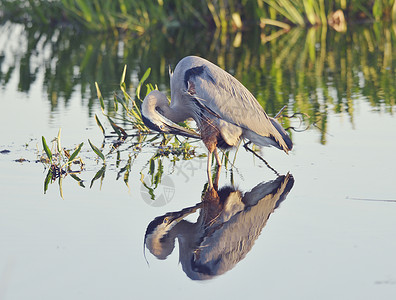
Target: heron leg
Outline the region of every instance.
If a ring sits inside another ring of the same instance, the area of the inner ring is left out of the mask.
[[[214,152],[215,156],[218,166],[217,170],[216,175],[214,186],[214,187],[217,191],[218,188],[218,184],[220,175],[221,166],[222,166],[221,160],[218,153],[217,148],[215,148]]]
[[[280,175],[274,168],[270,166],[268,162],[254,151],[250,148],[247,146],[251,143],[250,141],[248,142],[243,145],[245,149],[245,150],[250,152],[255,156],[265,163],[267,167],[271,170],[278,176],[280,176]]]
[[[213,189],[213,184],[211,170],[212,154],[211,150],[210,152],[209,150],[208,155],[207,168],[208,184],[208,189],[211,190]]]
[[[247,151],[250,150],[248,147],[249,144],[251,144],[251,141],[247,141],[249,142],[246,142],[243,146]]]
[[[219,166],[220,168],[222,165],[221,160],[218,153],[217,148],[214,150],[214,152],[217,163]]]

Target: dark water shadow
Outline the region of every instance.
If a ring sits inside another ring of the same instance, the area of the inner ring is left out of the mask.
[[[237,263],[243,259],[252,248],[256,240],[265,226],[269,217],[286,198],[294,184],[294,178],[290,173],[278,177],[274,180],[260,183],[247,193],[226,185],[217,191],[213,190],[205,192],[201,202],[194,206],[185,208],[176,212],[169,212],[164,215],[156,217],[148,226],[145,235],[145,246],[156,258],[164,260],[172,253],[177,239],[179,243],[179,259],[183,270],[190,279],[197,280],[207,280],[223,274],[232,269]],[[199,215],[195,223],[185,220],[187,216],[196,212],[199,209]]]

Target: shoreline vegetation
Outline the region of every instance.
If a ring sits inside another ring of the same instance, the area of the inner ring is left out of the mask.
[[[189,54],[203,56],[229,72],[251,91],[268,114],[274,115],[286,104],[288,108],[287,115],[302,111],[313,117],[309,122],[320,129],[320,143],[326,144],[327,116],[329,112],[344,113],[353,125],[354,112],[359,108],[354,99],[363,98],[375,111],[395,114],[396,63],[395,58],[396,22],[376,22],[357,24],[351,21],[374,21],[376,15],[391,17],[395,7],[395,0],[382,5],[381,13],[371,11],[380,6],[377,1],[367,1],[371,6],[362,9],[368,13],[358,13],[358,1],[348,1],[345,13],[348,28],[321,26],[294,26],[278,14],[276,21],[292,27],[288,29],[270,25],[260,29],[259,23],[252,30],[237,30],[230,27],[228,32],[220,30],[199,30],[190,26],[164,27],[159,23],[153,27],[149,27],[151,31],[137,36],[129,31],[121,36],[119,27],[114,27],[115,35],[111,31],[97,32],[83,29],[83,24],[64,25],[66,11],[55,21],[51,19],[67,1],[2,1],[0,15],[11,15],[10,5],[20,14],[15,13],[12,21],[3,16],[4,25],[0,28],[0,39],[16,41],[0,45],[0,85],[7,86],[15,77],[18,82],[18,91],[28,93],[32,86],[38,82],[44,86],[52,112],[60,105],[69,106],[73,93],[80,93],[90,115],[97,104],[97,92],[93,82],[100,84],[106,113],[112,118],[116,110],[112,99],[120,93],[115,84],[125,65],[129,66],[125,81],[125,90],[134,94],[147,69],[151,68],[149,81],[164,91],[169,91],[168,66],[174,67],[179,59]],[[58,22],[59,26],[42,26],[39,20],[34,21],[33,5],[49,9],[49,3],[54,3],[53,11],[41,13],[48,22]],[[172,12],[166,19],[169,24],[177,10],[176,0]],[[341,1],[325,2],[338,10]],[[243,29],[248,19],[239,9]],[[264,4],[270,1],[247,1],[243,3]],[[166,6],[168,2],[155,1],[156,5]],[[102,1],[97,0],[88,3],[96,3],[99,10]],[[215,5],[232,3],[218,0]],[[183,8],[189,1],[179,2]],[[72,1],[81,5],[85,1]],[[152,28],[165,28],[163,32]],[[326,13],[333,10],[326,6]],[[212,26],[209,19],[205,26]],[[111,5],[115,5],[121,1],[113,1]],[[146,86],[142,86],[144,94]]]
[[[139,35],[158,29],[165,33],[173,28],[186,27],[193,27],[224,32],[233,32],[255,27],[274,26],[288,31],[293,27],[332,26],[336,31],[345,32],[348,23],[383,21],[396,20],[396,0],[371,0],[367,1],[355,0],[334,0],[330,1],[318,0],[303,1],[281,0],[219,0],[215,1],[203,0],[148,0],[144,1],[136,0],[127,1],[123,0],[108,1],[104,0],[85,1],[81,0],[57,0],[51,1],[29,0],[1,0],[0,16],[3,20],[40,25],[61,25],[74,27],[83,31],[106,32],[110,31],[116,34],[123,32],[133,32]]]
[[[258,29],[249,31],[221,34],[184,28],[172,31],[172,36],[156,32],[136,37],[103,35],[65,30],[55,26],[43,28],[37,25],[17,24],[9,22],[0,27],[0,39],[14,41],[0,45],[0,85],[6,86],[17,80],[18,91],[28,93],[35,84],[40,84],[47,95],[51,111],[57,110],[60,105],[69,106],[74,93],[80,93],[82,101],[88,106],[88,112],[91,116],[97,104],[97,93],[94,82],[98,82],[104,100],[105,110],[112,118],[115,112],[114,97],[120,93],[117,80],[126,64],[129,72],[125,78],[125,89],[133,95],[147,69],[151,68],[149,81],[165,92],[169,92],[168,66],[174,67],[179,59],[187,54],[193,54],[203,56],[228,71],[250,90],[268,114],[274,115],[286,104],[288,116],[296,112],[306,112],[320,130],[320,143],[326,144],[327,115],[330,111],[343,114],[354,124],[354,114],[358,109],[357,98],[367,101],[375,112],[395,114],[396,93],[395,56],[396,24],[381,22],[348,25],[348,30],[343,34],[323,26],[306,28],[295,27],[280,35],[274,33],[266,34]],[[144,94],[147,86],[141,86]]]
[[[187,54],[204,56],[239,79],[255,96],[268,114],[273,115],[287,104],[286,116],[301,112],[310,117],[292,121],[284,117],[284,127],[298,126],[301,131],[313,126],[318,132],[318,142],[326,145],[328,137],[328,115],[334,113],[346,118],[354,126],[355,112],[359,110],[358,98],[370,104],[373,112],[395,114],[395,78],[396,0],[374,0],[365,2],[356,0],[325,1],[319,0],[289,2],[285,0],[237,1],[168,1],[162,0],[132,1],[76,1],[1,0],[0,13],[3,23],[0,27],[0,39],[8,42],[0,45],[0,86],[6,86],[16,80],[18,91],[28,93],[35,84],[41,84],[47,95],[51,111],[57,110],[60,105],[69,106],[74,93],[80,93],[83,104],[88,106],[88,115],[94,118],[105,136],[102,145],[98,147],[89,141],[85,141],[102,162],[99,169],[90,181],[90,186],[104,179],[107,167],[117,166],[117,179],[121,177],[128,187],[130,171],[142,148],[142,143],[154,143],[158,149],[140,172],[142,184],[154,200],[154,191],[161,181],[166,159],[175,165],[179,161],[203,156],[192,141],[170,139],[156,133],[148,137],[139,116],[142,97],[154,88],[169,92],[168,66],[175,66],[178,60]],[[60,132],[50,145],[42,136],[43,150],[40,154],[40,159],[48,169],[44,182],[45,193],[50,183],[58,182],[62,199],[62,181],[68,174],[84,188],[84,181],[77,176],[85,167],[78,155],[84,143],[65,151],[60,146]],[[105,118],[110,126],[105,129],[94,111],[98,98]],[[116,79],[121,73],[123,69],[120,88]],[[225,165],[229,158],[225,153]],[[146,79],[153,84],[144,84]]]

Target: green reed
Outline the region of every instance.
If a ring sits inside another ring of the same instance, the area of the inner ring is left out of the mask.
[[[80,143],[74,150],[70,155],[70,150],[61,147],[61,129],[59,129],[58,135],[52,142],[52,147],[48,146],[46,140],[43,135],[42,138],[43,153],[39,155],[39,159],[48,169],[48,171],[44,181],[44,193],[46,193],[48,189],[49,184],[58,180],[60,195],[63,199],[63,192],[62,183],[64,178],[69,175],[78,182],[80,186],[83,186],[83,181],[76,175],[82,172],[84,165],[83,161],[78,155],[83,147],[83,143]],[[72,166],[78,164],[78,169],[73,171]]]
[[[156,185],[162,177],[164,160],[177,164],[181,160],[187,160],[201,155],[191,140],[179,140],[175,137],[147,131],[139,118],[134,119],[135,115],[131,109],[139,116],[141,99],[154,87],[165,91],[169,89],[168,65],[174,67],[180,57],[188,53],[197,53],[228,70],[252,92],[269,115],[273,116],[285,105],[289,105],[283,115],[291,115],[296,112],[303,112],[311,117],[304,119],[300,129],[310,126],[320,132],[319,143],[326,144],[327,118],[329,113],[344,114],[353,125],[358,98],[369,103],[375,111],[394,114],[396,91],[395,56],[396,25],[386,23],[376,23],[370,26],[349,27],[344,34],[325,27],[313,27],[308,30],[296,28],[286,31],[265,28],[264,31],[207,35],[192,35],[190,31],[177,31],[171,40],[162,35],[145,35],[137,39],[109,40],[81,38],[85,43],[72,45],[66,42],[74,43],[78,36],[70,39],[66,31],[54,36],[48,33],[38,34],[32,28],[29,34],[29,51],[22,58],[29,63],[38,44],[49,50],[54,60],[58,61],[56,70],[50,68],[48,63],[45,64],[45,84],[53,110],[63,99],[64,105],[68,105],[71,92],[78,87],[84,97],[88,98],[88,108],[100,104],[106,118],[96,116],[97,123],[104,136],[102,146],[95,146],[104,156],[106,160],[91,182],[103,181],[106,169],[115,165],[107,162],[115,161],[118,177],[127,185],[135,161],[141,154],[142,147],[151,147],[154,152],[145,168],[139,171]],[[34,68],[28,64],[23,65],[16,59],[16,65],[11,65],[0,74],[0,82],[5,85],[14,72],[29,75],[26,71]],[[28,91],[34,80],[34,76],[21,77],[18,85]],[[296,122],[287,118],[281,118],[284,127],[295,126]],[[117,85],[106,85],[114,75],[116,79],[122,74]],[[99,102],[96,96],[95,80],[100,87]],[[118,45],[123,42],[122,60],[120,59]],[[77,67],[79,71],[79,77],[71,76]],[[127,63],[129,72],[124,71],[122,63]],[[150,82],[157,82],[155,86],[146,83],[149,75]],[[172,50],[172,58],[165,57]]]
[[[216,1],[200,0],[148,0],[144,1],[136,0],[117,0],[113,1],[99,0],[90,1],[80,0],[36,1],[32,0],[1,0],[3,15],[14,20],[28,20],[34,23],[45,24],[63,23],[70,24],[92,31],[111,31],[115,33],[129,30],[139,34],[152,30],[162,29],[166,31],[174,27],[187,26],[193,27],[216,28],[224,32],[238,30],[244,27],[274,25],[284,28],[288,28],[290,24],[304,27],[314,25],[330,23],[340,27],[347,15],[349,21],[360,19],[373,20],[396,19],[396,0],[375,0],[371,1],[349,0],[333,0],[329,1],[319,0],[220,0]],[[340,28],[345,28],[342,24]]]
[[[154,153],[140,172],[142,184],[152,192],[155,190],[162,179],[163,171],[162,162],[165,158],[174,164],[181,160],[188,160],[202,155],[196,153],[196,146],[191,145],[195,140],[191,140],[187,138],[150,131],[143,122],[141,111],[141,105],[145,96],[158,87],[154,86],[150,83],[145,83],[150,75],[151,68],[148,68],[141,78],[135,89],[134,97],[125,81],[127,78],[127,68],[125,65],[120,82],[120,93],[116,92],[113,98],[113,108],[109,110],[106,109],[105,102],[100,90],[98,83],[95,83],[97,94],[103,115],[106,117],[113,131],[109,135],[96,114],[95,119],[105,138],[100,150],[89,141],[91,147],[94,151],[104,162],[106,157],[111,157],[114,152],[117,152],[116,165],[120,162],[122,153],[128,155],[127,163],[118,173],[119,178],[123,172],[124,183],[129,187],[129,176],[133,162],[135,161],[144,146],[152,147]],[[106,167],[105,164],[95,176],[94,179],[103,178]],[[143,171],[149,164],[149,167],[146,175],[149,177],[149,184],[143,180],[145,176]],[[107,143],[110,149],[108,154],[104,155],[103,150]],[[187,122],[183,122],[179,124],[191,130]],[[108,142],[108,139],[112,139],[117,136],[117,141]]]
[[[339,33],[328,27],[313,27],[308,29],[294,28],[289,30],[269,28],[261,30],[231,33],[208,33],[185,30],[176,31],[171,35],[144,35],[138,38],[127,36],[115,39],[107,36],[77,35],[67,30],[58,31],[54,30],[42,32],[35,27],[26,28],[27,50],[16,57],[8,57],[5,50],[5,61],[10,62],[1,66],[0,79],[1,85],[7,85],[12,77],[18,74],[18,90],[27,93],[37,78],[34,73],[37,67],[33,62],[38,60],[37,54],[45,48],[50,57],[49,61],[43,60],[39,66],[44,72],[44,85],[52,110],[59,105],[68,105],[73,92],[80,92],[90,111],[97,105],[95,81],[100,85],[104,108],[110,119],[122,128],[131,125],[133,111],[129,112],[122,107],[126,103],[139,107],[141,101],[135,95],[140,80],[151,66],[150,81],[156,82],[160,90],[169,90],[168,66],[174,67],[179,59],[190,53],[202,56],[228,70],[250,90],[269,114],[274,116],[286,103],[289,109],[284,113],[290,115],[296,112],[304,112],[311,116],[307,123],[319,127],[322,132],[326,131],[326,116],[330,110],[339,113],[346,112],[353,123],[354,99],[359,95],[377,110],[394,113],[395,89],[396,25],[388,22],[354,26],[350,25],[345,33]],[[120,85],[113,79],[119,77],[126,63],[131,74],[124,77],[125,91],[133,91],[133,101],[126,96]],[[146,94],[147,85],[140,84],[140,99]],[[284,127],[294,125],[284,117]],[[326,142],[324,133],[321,138],[322,143]],[[1,50],[6,45],[0,45]]]
[[[109,160],[115,160],[114,165],[117,169],[117,181],[121,176],[129,189],[129,179],[134,161],[138,158],[143,146],[155,147],[154,154],[149,158],[148,162],[140,171],[142,185],[152,192],[157,188],[162,179],[163,173],[163,160],[167,159],[174,164],[182,160],[188,160],[206,155],[196,153],[197,146],[193,146],[188,138],[182,138],[172,135],[167,135],[150,131],[142,121],[140,106],[136,102],[142,103],[142,88],[150,73],[150,68],[145,72],[136,88],[134,98],[129,94],[125,83],[126,73],[125,65],[120,84],[121,94],[115,94],[113,100],[114,110],[107,111],[104,103],[104,99],[97,83],[95,83],[98,98],[103,114],[106,118],[111,128],[110,132],[102,123],[96,114],[95,119],[104,137],[103,144],[99,147],[95,145],[88,139],[89,147],[102,163],[100,168],[94,175],[90,181],[90,189],[98,179],[101,187],[104,180]],[[85,188],[84,181],[76,174],[82,174],[85,169],[85,165],[79,155],[84,143],[80,143],[72,153],[61,146],[61,130],[59,130],[58,136],[54,138],[50,147],[43,135],[42,139],[42,150],[39,155],[39,159],[48,170],[44,180],[44,193],[46,193],[51,183],[58,182],[60,195],[63,199],[63,181],[69,174],[81,187]],[[148,82],[145,86],[144,97],[155,88]],[[147,173],[149,180],[144,181],[144,170],[149,166]],[[72,165],[79,165],[78,170],[72,170]],[[120,166],[122,161],[126,162],[124,166]],[[188,127],[186,123],[179,124]],[[127,159],[121,158],[126,155]],[[89,156],[93,152],[88,152]]]

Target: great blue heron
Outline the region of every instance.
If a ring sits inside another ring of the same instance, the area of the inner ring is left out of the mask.
[[[208,150],[207,170],[209,189],[213,189],[211,170],[212,153],[213,152],[220,169],[221,161],[217,152],[217,147],[224,149],[237,146],[241,138],[260,146],[273,146],[288,153],[292,148],[292,142],[288,135],[279,123],[274,118],[268,117],[264,110],[251,93],[234,77],[216,65],[202,58],[194,56],[189,56],[182,59],[177,65],[173,73],[170,72],[171,100],[170,104],[165,94],[155,90],[149,93],[145,98],[142,105],[142,119],[149,128],[160,132],[178,134],[197,137],[197,134],[176,124],[190,118],[194,119],[200,132],[200,136]]]
[[[214,189],[205,192],[202,198],[202,202],[177,212],[169,212],[154,219],[147,227],[144,240],[145,246],[157,259],[165,259],[173,252],[177,238],[179,245],[179,259],[183,270],[191,279],[198,280],[210,279],[226,272],[234,267],[237,263],[243,259],[250,250],[266,224],[269,217],[286,197],[294,185],[294,177],[289,173],[270,181],[261,183],[254,187],[251,191],[244,193],[237,189],[228,186],[221,188],[218,192]],[[199,215],[195,222],[184,220],[187,216],[197,211],[199,209]]]

